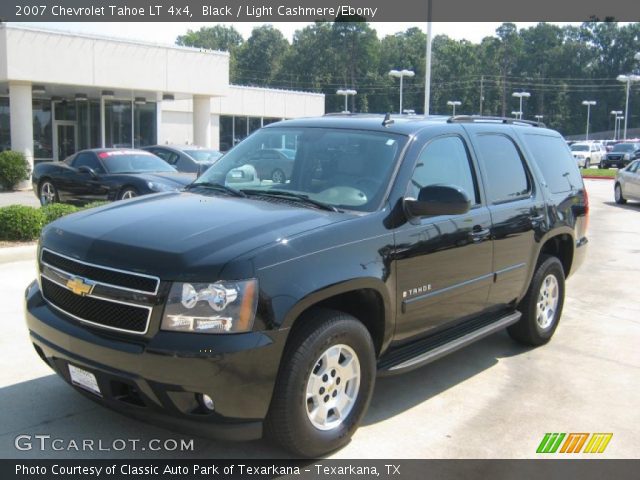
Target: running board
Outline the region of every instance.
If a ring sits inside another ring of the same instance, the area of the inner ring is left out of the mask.
[[[480,320],[457,326],[390,352],[383,357],[378,364],[378,375],[382,376],[405,372],[425,365],[485,337],[516,323],[521,317],[521,312],[516,311],[495,320]]]

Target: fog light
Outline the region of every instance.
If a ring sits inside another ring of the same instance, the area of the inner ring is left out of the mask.
[[[214,404],[213,399],[209,396],[205,394],[200,394],[200,402],[202,406],[206,409],[210,411],[214,411]]]

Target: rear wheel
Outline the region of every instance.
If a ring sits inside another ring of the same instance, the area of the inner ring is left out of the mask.
[[[56,188],[50,180],[45,180],[40,183],[39,192],[39,197],[41,205],[45,205],[59,202],[59,196]]]
[[[624,204],[628,201],[624,198],[620,183],[616,183],[614,189],[614,194],[615,202],[618,204]]]
[[[138,193],[136,189],[132,187],[125,187],[121,192],[119,196],[119,200],[124,200],[136,197],[138,196]]]
[[[563,308],[565,288],[565,277],[563,267],[559,259],[553,256],[543,255],[540,259],[527,293],[518,307],[522,314],[521,320],[507,328],[508,332],[513,339],[525,345],[536,346],[547,343],[553,335],[558,325]]]
[[[284,184],[286,181],[286,176],[284,172],[280,169],[277,169],[273,171],[271,175],[271,179],[274,184]]]
[[[309,457],[317,457],[343,446],[347,443],[357,428],[368,407],[375,380],[375,351],[371,337],[365,326],[352,316],[332,310],[317,310],[297,321],[305,322],[293,333],[286,350],[266,423],[267,434],[286,449],[298,455]]]

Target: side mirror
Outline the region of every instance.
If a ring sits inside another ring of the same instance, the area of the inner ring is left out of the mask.
[[[82,166],[78,168],[78,171],[82,173],[86,173],[90,175],[90,176],[94,178],[98,176],[97,175],[95,171],[91,168],[87,166]]]
[[[418,199],[406,198],[404,202],[405,209],[408,215],[412,217],[419,217],[441,215],[456,215],[468,213],[471,205],[471,201],[465,192],[458,187],[451,185],[431,185],[422,188],[419,193]]]

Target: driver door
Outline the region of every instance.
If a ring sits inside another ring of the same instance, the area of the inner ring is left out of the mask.
[[[476,172],[465,140],[459,135],[445,135],[429,141],[419,155],[406,196],[416,198],[421,187],[437,184],[453,185],[463,189],[471,201],[471,208],[466,214],[425,217],[405,224],[396,231],[397,287],[397,311],[396,338],[400,341],[408,341],[427,332],[467,320],[479,314],[485,309],[492,280],[493,243],[490,236],[491,222],[489,210],[481,201]]]
[[[71,201],[88,202],[107,199],[108,190],[104,183],[104,179],[105,171],[101,163],[93,152],[80,152],[74,159],[72,163],[73,170],[72,177],[68,183],[68,191],[67,195]],[[96,173],[95,177],[86,172],[82,172],[77,169],[83,166],[90,168]]]

